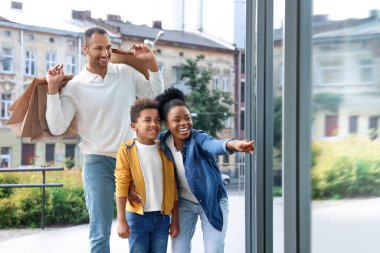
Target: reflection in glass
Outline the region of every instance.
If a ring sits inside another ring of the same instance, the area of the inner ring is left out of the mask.
[[[380,246],[379,236],[380,216],[380,147],[379,131],[380,107],[380,69],[380,1],[374,10],[367,2],[345,1],[344,5],[331,11],[326,1],[316,0],[314,4],[319,13],[315,13],[313,19],[313,74],[312,155],[312,253],[319,253],[342,252],[349,253],[364,252],[368,253],[379,252]],[[348,12],[352,9],[362,10],[366,8],[367,16],[354,17]],[[328,15],[318,14],[323,10],[330,11]],[[339,20],[331,18],[339,15]]]

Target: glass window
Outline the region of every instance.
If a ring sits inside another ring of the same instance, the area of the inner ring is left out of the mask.
[[[9,114],[8,110],[11,104],[12,100],[12,95],[9,93],[2,93],[1,96],[1,119],[8,119],[10,118],[10,114]]]
[[[343,62],[340,60],[331,60],[325,59],[327,60],[322,60],[320,63],[321,74],[321,78],[322,84],[333,84],[340,83],[344,80],[342,80],[343,76]]]
[[[9,147],[1,147],[0,159],[1,161],[0,167],[3,168],[9,168],[11,163],[11,148]]]
[[[52,52],[47,52],[46,55],[46,71],[51,67],[55,66],[56,64],[56,54]]]
[[[380,185],[380,157],[378,153],[380,149],[380,143],[377,138],[379,132],[378,128],[380,107],[380,95],[379,90],[380,76],[377,69],[380,61],[379,47],[380,43],[380,1],[347,1],[338,0],[332,1],[314,0],[313,5],[313,44],[312,59],[318,59],[313,66],[314,81],[312,89],[313,95],[323,93],[339,93],[343,98],[342,102],[338,104],[335,112],[326,115],[326,109],[315,109],[311,117],[312,129],[311,186],[312,190],[311,221],[311,239],[312,253],[324,253],[337,252],[354,253],[358,252],[375,253],[380,247],[379,237],[377,232],[380,222],[379,209]],[[319,80],[323,83],[339,83],[339,87],[328,85],[320,85]],[[338,135],[339,138],[322,138],[322,128],[325,132],[325,136],[333,136]],[[332,50],[320,52],[321,45]],[[329,105],[332,101],[324,100],[325,106]]]
[[[2,72],[11,73],[13,73],[13,49],[9,48],[3,48],[2,61],[2,69],[1,67]]]
[[[65,74],[71,75],[72,74],[76,74],[76,57],[74,56],[67,56],[66,59],[66,65]]]
[[[30,51],[26,51],[25,58],[25,75],[30,76],[35,76],[36,74],[36,57],[34,52]]]
[[[328,137],[335,136],[337,135],[338,127],[338,116],[336,115],[326,115],[325,118],[325,136]]]
[[[65,157],[68,157],[75,158],[75,149],[76,145],[74,144],[66,144],[65,147]]]
[[[372,83],[373,81],[373,64],[371,59],[365,59],[367,60],[362,60],[359,62],[360,80],[361,83]]]
[[[172,84],[177,84],[181,82],[180,78],[179,67],[177,66],[173,66],[172,69]]]
[[[219,84],[219,77],[215,76],[214,76],[212,80],[213,80],[213,89],[215,90],[219,90],[220,89]]]
[[[52,162],[54,161],[55,153],[55,144],[46,144],[45,149],[45,160],[47,163]]]
[[[349,119],[349,133],[352,134],[357,133],[358,129],[358,116],[350,116]]]
[[[229,91],[229,78],[228,77],[224,77],[223,82],[223,90],[227,92]]]

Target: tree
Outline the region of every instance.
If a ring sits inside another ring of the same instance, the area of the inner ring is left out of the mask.
[[[185,64],[181,64],[179,69],[180,79],[184,81],[187,86],[191,87],[191,93],[187,97],[187,103],[193,115],[193,122],[194,128],[208,131],[211,135],[216,136],[216,133],[224,128],[224,121],[233,115],[230,111],[230,106],[234,103],[229,93],[218,90],[211,90],[207,87],[211,79],[211,74],[208,70],[202,69],[198,66],[200,60],[204,59],[204,56],[200,55],[195,60],[191,59],[187,59]]]

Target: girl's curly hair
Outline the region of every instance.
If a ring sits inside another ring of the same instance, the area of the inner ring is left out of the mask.
[[[167,118],[168,113],[173,107],[180,106],[184,106],[188,108],[189,109],[185,101],[185,97],[182,91],[176,88],[167,88],[163,93],[159,95],[154,99],[158,101],[158,107],[160,114],[161,120],[166,120]]]

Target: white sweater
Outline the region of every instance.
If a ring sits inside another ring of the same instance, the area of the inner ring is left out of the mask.
[[[122,64],[113,64],[109,63],[107,73],[104,79],[100,76],[89,72],[86,67],[67,84],[61,91],[60,95],[56,94],[47,96],[47,106],[46,117],[49,128],[52,134],[57,135],[64,133],[75,115],[78,120],[78,130],[82,141],[80,145],[81,149],[84,154],[98,154],[115,157],[119,146],[122,142],[133,138],[135,134],[130,127],[130,108],[137,97],[153,97],[163,92],[164,86],[162,76],[160,72],[149,72],[150,77],[148,82],[143,75],[128,65]]]

